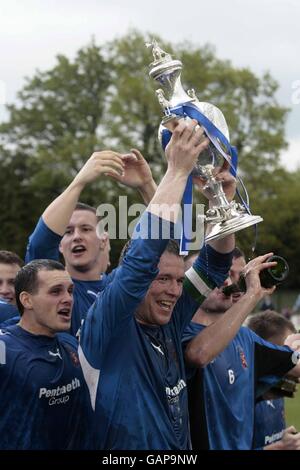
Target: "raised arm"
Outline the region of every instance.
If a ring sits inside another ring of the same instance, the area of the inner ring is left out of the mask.
[[[168,169],[148,207],[136,229],[131,245],[113,280],[102,292],[89,312],[83,326],[81,340],[82,354],[93,367],[99,367],[102,354],[110,340],[110,334],[118,332],[126,332],[126,325],[133,319],[135,310],[145,295],[152,281],[157,276],[159,259],[169,240],[173,237],[172,230],[180,211],[180,204],[188,176],[193,168],[198,155],[209,142],[198,144],[199,136],[193,131],[195,124],[183,122],[174,133],[166,150],[168,159]],[[159,230],[154,238],[151,225],[155,224]],[[169,228],[168,233],[163,228]]]
[[[86,163],[63,193],[54,200],[46,209],[42,215],[29,239],[25,257],[26,263],[34,259],[45,258],[59,260],[59,245],[80,196],[81,192],[88,183],[93,181],[101,175],[109,171],[118,173],[122,173],[124,165],[120,155],[108,150],[101,152],[95,152]]]
[[[181,201],[188,177],[195,165],[198,156],[208,145],[208,138],[199,143],[202,132],[201,128],[195,131],[195,122],[191,120],[188,124],[182,119],[173,133],[170,141],[166,148],[166,155],[168,162],[168,166],[167,171],[149,205],[147,210],[153,214],[159,216],[172,222],[176,222],[179,213],[181,209],[180,207]],[[169,211],[174,205],[175,211]]]
[[[109,150],[98,152],[94,152],[64,192],[59,196],[47,207],[42,216],[45,223],[52,231],[59,235],[63,235],[78,201],[81,193],[86,185],[94,181],[102,175],[108,172],[115,174],[122,174],[123,172],[124,164],[120,154]]]
[[[107,175],[112,177],[115,180],[124,185],[137,190],[140,194],[145,204],[148,205],[155,193],[157,186],[153,178],[151,170],[149,165],[139,150],[135,149],[131,149],[131,153],[122,155],[122,160],[124,164],[124,171],[122,175],[114,173],[108,172]]]
[[[224,314],[214,323],[205,328],[187,344],[186,351],[186,357],[187,361],[198,366],[203,367],[224,350],[237,333],[243,322],[259,301],[266,295],[272,294],[275,288],[265,289],[261,287],[259,275],[260,271],[269,267],[274,266],[274,263],[269,263],[265,262],[272,253],[267,254],[256,258],[250,261],[246,266],[244,271],[247,288],[247,292]]]

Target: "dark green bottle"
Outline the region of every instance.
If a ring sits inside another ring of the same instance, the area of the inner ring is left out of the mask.
[[[277,255],[273,255],[266,260],[268,262],[276,261],[278,265],[265,269],[260,272],[260,281],[263,288],[269,288],[282,283],[287,277],[289,272],[289,268],[288,264],[285,259]],[[224,295],[229,296],[236,292],[246,292],[246,284],[244,276],[240,276],[239,281],[235,284],[224,287],[222,291]]]

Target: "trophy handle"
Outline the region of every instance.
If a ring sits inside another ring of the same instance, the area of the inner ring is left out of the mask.
[[[165,116],[162,121],[162,125],[167,128],[167,129],[173,133],[176,127],[178,126],[179,122],[180,119],[184,119],[181,117],[179,118],[178,116],[174,114],[170,114],[169,116]]]

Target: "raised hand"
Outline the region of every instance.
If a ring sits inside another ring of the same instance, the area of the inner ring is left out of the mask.
[[[285,340],[284,345],[286,345],[290,347],[292,349],[298,352],[300,352],[300,333],[296,333],[288,336],[287,337]]]
[[[153,181],[152,173],[149,165],[139,150],[135,149],[131,149],[130,153],[120,155],[124,166],[123,169],[124,170],[122,175],[116,173],[108,172],[107,171],[107,175],[111,176],[112,178],[129,187],[138,189],[145,185],[146,185]]]
[[[256,257],[249,262],[242,271],[242,275],[244,276],[247,288],[247,293],[254,293],[262,298],[266,295],[271,295],[274,291],[276,287],[266,288],[262,288],[259,275],[262,270],[275,266],[277,262],[267,262],[265,261],[274,254],[271,252],[264,255]]]
[[[128,187],[137,189],[140,193],[145,203],[148,204],[152,198],[157,188],[156,184],[152,176],[152,173],[149,165],[139,150],[135,149],[131,149],[131,153],[123,154],[121,156],[124,166],[122,175],[116,174],[118,173],[107,172],[106,175],[111,177],[115,180]]]
[[[100,175],[105,174],[122,175],[124,171],[124,163],[121,154],[114,152],[110,150],[106,150],[98,152],[94,152],[79,172],[74,179],[73,183],[76,185],[80,185],[84,187],[87,184],[97,179]]]
[[[196,120],[187,121],[181,119],[174,130],[170,141],[167,146],[165,151],[168,162],[168,168],[182,174],[186,175],[190,174],[194,167],[200,153],[208,146],[209,142],[208,138],[204,137],[204,130],[198,125]]]

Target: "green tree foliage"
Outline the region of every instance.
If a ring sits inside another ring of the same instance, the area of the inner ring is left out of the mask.
[[[159,180],[164,170],[164,162],[157,138],[157,131],[161,117],[161,111],[154,92],[156,85],[148,76],[152,54],[144,45],[153,37],[132,31],[125,36],[100,46],[93,42],[77,52],[73,61],[62,55],[57,56],[56,66],[49,70],[36,72],[32,78],[28,78],[23,88],[18,95],[18,104],[8,106],[9,119],[0,126],[0,153],[2,200],[0,246],[23,254],[28,235],[33,228],[39,216],[52,199],[60,193],[94,150],[109,148],[126,152],[132,147],[139,148],[149,161],[156,179]],[[287,110],[278,104],[275,97],[278,84],[267,74],[260,78],[247,69],[236,68],[228,61],[218,59],[212,46],[197,47],[189,42],[177,45],[167,43],[156,37],[162,47],[181,59],[184,65],[182,80],[185,89],[194,88],[199,99],[213,103],[224,111],[230,130],[231,142],[238,147],[240,167],[254,202],[253,207],[267,219],[268,201],[277,191],[276,179],[280,173],[279,154],[286,144],[284,138],[284,126]],[[129,194],[129,203],[138,201],[137,195],[106,178],[84,190],[83,201],[96,205],[102,202],[111,202],[117,205],[118,195]],[[261,237],[266,244],[284,239],[265,223]],[[121,242],[114,247],[118,252]],[[247,235],[242,239],[248,242]],[[271,231],[273,239],[268,238]]]

